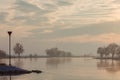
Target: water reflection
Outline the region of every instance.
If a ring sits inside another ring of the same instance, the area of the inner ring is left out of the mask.
[[[4,59],[0,58],[0,65],[2,63],[6,63],[6,59]]]
[[[12,80],[14,79],[10,76],[12,75],[8,76],[0,76],[0,80]]]
[[[101,61],[97,62],[97,65],[98,69],[103,70],[105,70],[110,73],[114,73],[120,71],[120,61],[118,60],[99,60]]]
[[[22,59],[15,59],[14,65],[18,67],[21,67],[22,68],[24,64],[23,63]]]
[[[8,77],[4,76],[2,77],[0,77],[0,80],[11,80],[11,78],[9,79]]]
[[[47,66],[47,67],[52,68],[56,68],[60,65],[62,64],[69,63],[71,62],[71,58],[47,58],[46,62]]]

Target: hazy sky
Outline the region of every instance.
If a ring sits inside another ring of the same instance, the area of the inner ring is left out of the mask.
[[[13,31],[12,38],[12,46],[14,46],[16,42],[18,42],[22,43],[25,49],[25,53],[28,54],[45,54],[45,49],[55,47],[57,47],[63,50],[72,52],[75,55],[79,55],[85,53],[91,53],[96,54],[97,47],[107,45],[107,44],[115,42],[119,44],[120,42],[120,0],[0,0],[0,49],[2,49],[8,52],[8,36],[7,32],[8,30],[12,30]]]

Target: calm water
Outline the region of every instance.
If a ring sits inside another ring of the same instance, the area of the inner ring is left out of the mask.
[[[102,60],[98,60],[87,58],[40,58],[38,59],[22,59],[20,60],[16,59],[12,59],[12,64],[19,67],[30,70],[36,69],[44,71],[42,72],[44,73],[38,74],[34,73],[22,75],[16,76],[11,76],[11,80],[120,80],[120,61]],[[0,76],[0,80],[10,80],[10,76]],[[9,63],[8,62],[8,60],[3,60],[5,59],[1,60],[0,61],[1,62]]]

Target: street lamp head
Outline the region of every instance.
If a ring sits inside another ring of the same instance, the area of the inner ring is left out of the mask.
[[[12,31],[8,31],[8,34],[11,35],[12,33]]]

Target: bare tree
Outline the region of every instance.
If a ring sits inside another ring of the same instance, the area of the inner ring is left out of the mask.
[[[17,54],[19,57],[20,59],[20,56],[24,51],[22,44],[18,43],[17,42],[13,49],[16,55]]]
[[[104,55],[105,57],[106,58],[111,55],[112,60],[113,59],[116,58],[117,55],[120,59],[120,46],[119,45],[115,43],[112,43],[110,44],[106,47],[99,47],[97,51],[98,54],[100,54],[101,59]]]
[[[110,43],[112,44],[109,44],[107,48],[110,49],[108,51],[112,56],[113,59],[115,54],[116,54],[117,48],[120,46],[115,43]]]
[[[116,51],[116,55],[120,58],[120,46],[119,46]]]
[[[99,47],[97,51],[97,52],[100,56],[100,58],[104,58],[103,57],[105,54],[105,48],[101,47]]]

